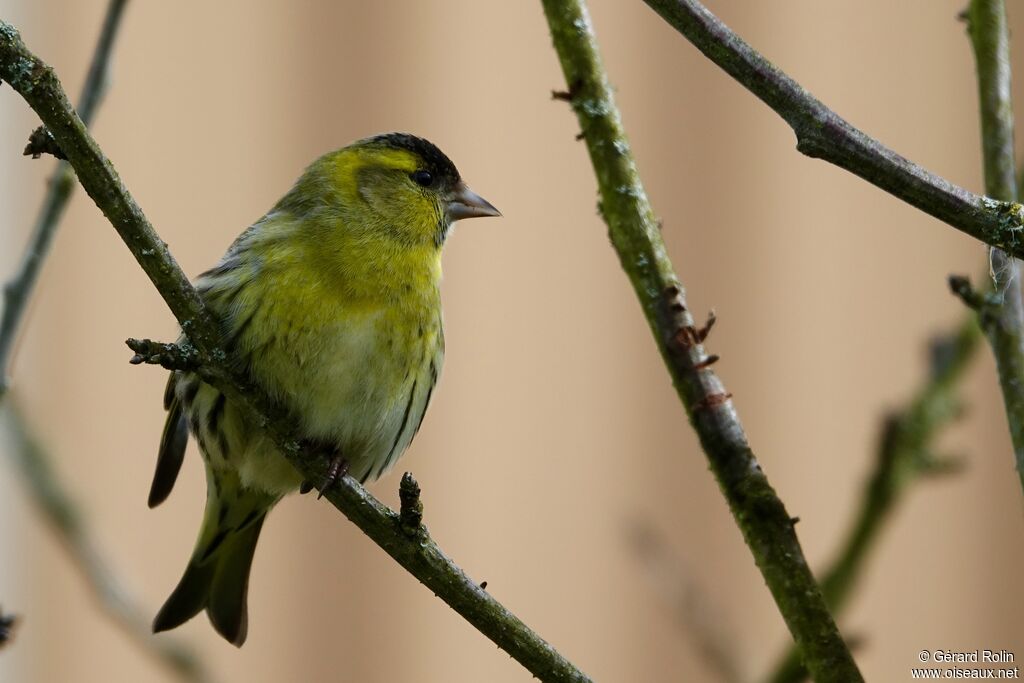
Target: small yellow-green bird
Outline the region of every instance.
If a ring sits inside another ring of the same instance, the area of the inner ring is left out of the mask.
[[[255,384],[289,411],[305,439],[336,454],[331,472],[346,472],[361,482],[378,478],[397,461],[418,431],[442,367],[444,346],[439,289],[442,248],[455,220],[501,215],[493,206],[466,186],[451,160],[429,141],[408,134],[390,133],[361,140],[316,160],[272,209],[238,237],[218,264],[198,278],[196,285],[207,306],[222,322],[224,347]],[[181,466],[189,432],[196,438],[207,469],[207,501],[198,540],[183,577],[154,620],[154,632],[175,628],[205,609],[216,631],[238,647],[247,636],[247,588],[253,554],[265,515],[285,494],[310,487],[251,419],[217,390],[189,372],[174,371],[163,398],[168,414],[149,498],[151,508],[169,496]]]

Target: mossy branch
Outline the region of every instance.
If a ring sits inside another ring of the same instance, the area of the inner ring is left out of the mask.
[[[737,523],[803,657],[804,663],[819,682],[863,680],[836,626],[818,586],[807,565],[793,526],[794,522],[769,483],[749,445],[729,394],[710,366],[716,357],[706,355],[703,344],[709,326],[698,327],[686,306],[683,291],[663,244],[658,224],[641,183],[604,70],[587,11],[580,0],[542,0],[549,26],[568,87],[562,98],[568,100],[576,114],[597,177],[601,211],[622,266],[634,288],[674,384]]]
[[[797,136],[797,149],[807,156],[824,160],[851,172],[893,195],[976,239],[1024,258],[1024,207],[1003,196],[983,197],[953,184],[906,159],[856,128],[823,104],[798,83],[767,60],[696,0],[643,0],[706,56],[781,116]]]
[[[966,13],[967,24],[976,63],[981,116],[981,131],[986,192],[997,199],[1012,201],[1017,199],[1014,145],[1014,126],[1011,96],[1011,78],[1008,28],[1003,0],[972,0]],[[993,296],[986,297],[987,305],[977,309],[981,324],[995,357],[1014,454],[1014,461],[1021,484],[1024,489],[1024,303],[1021,292],[1021,269],[1016,252],[1008,253],[995,248],[991,255]]]
[[[220,344],[219,327],[172,256],[73,109],[51,67],[30,52],[12,26],[0,20],[0,79],[10,84],[38,114],[74,168],[84,189],[107,217],[167,303],[194,348],[200,377],[227,395],[232,402],[260,417],[258,423],[308,481],[322,481],[327,470],[327,459],[300,447],[299,435],[285,413],[239,373],[233,371]],[[589,681],[588,677],[467,576],[441,550],[423,528],[410,536],[399,515],[387,508],[347,475],[325,493],[325,497],[394,559],[480,631],[543,681]]]

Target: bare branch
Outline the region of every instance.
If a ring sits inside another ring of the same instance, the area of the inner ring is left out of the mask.
[[[904,158],[848,123],[761,55],[696,0],[643,0],[711,60],[781,116],[793,130],[797,138],[797,150],[810,157],[821,159],[848,170],[889,193],[963,232],[994,247],[1001,248],[1018,257],[1024,256],[1024,207],[1005,196],[983,197],[957,186]]]
[[[253,413],[285,457],[297,468],[307,481],[323,481],[328,464],[321,454],[302,449],[298,433],[288,414],[232,368],[220,343],[219,327],[204,307],[203,302],[73,109],[52,69],[27,49],[15,28],[0,20],[0,78],[10,84],[38,114],[72,164],[83,187],[112,224],[172,310],[195,349],[201,378],[223,392],[234,404]],[[588,677],[461,571],[422,530],[414,539],[403,533],[399,516],[378,501],[353,479],[345,475],[323,495],[387,553],[474,626],[539,678],[546,681],[589,681]]]
[[[981,115],[981,128],[986,190],[991,196],[1008,201],[1017,199],[1014,148],[1014,124],[1011,97],[1011,77],[1009,55],[1009,37],[1003,0],[972,0],[966,14],[968,29],[976,61]],[[1021,484],[1024,489],[1024,302],[1021,291],[1021,265],[1013,256],[996,249],[990,256],[993,291],[992,296],[986,297],[987,306],[979,310],[979,318],[995,357],[1014,453],[1015,464]]]
[[[639,177],[601,61],[589,17],[580,0],[543,0],[544,9],[569,90],[571,104],[577,116],[598,181],[601,212],[622,265],[633,286],[678,393],[736,521],[808,667],[819,682],[863,680],[835,624],[804,557],[789,514],[770,485],[750,447],[729,394],[713,371],[703,345],[711,324],[698,328],[686,305],[683,290],[668,257],[655,217]]]

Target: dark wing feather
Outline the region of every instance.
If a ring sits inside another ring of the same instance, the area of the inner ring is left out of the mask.
[[[180,399],[176,396],[175,387],[179,374],[175,372],[169,378],[164,397],[164,406],[169,411],[160,442],[156,467],[148,501],[149,508],[157,506],[167,498],[172,490],[181,467],[188,438],[188,428]]]

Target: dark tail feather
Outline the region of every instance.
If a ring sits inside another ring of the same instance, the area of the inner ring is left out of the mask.
[[[153,624],[154,633],[172,629],[185,623],[205,608],[209,600],[210,591],[217,567],[216,562],[199,563],[193,557],[180,581],[155,618]]]
[[[158,632],[175,628],[189,620],[205,608],[215,629],[230,642],[239,647],[245,642],[247,631],[247,590],[253,556],[265,515],[265,510],[239,529],[221,529],[209,543],[197,548],[181,580],[154,620],[153,631]]]
[[[226,540],[210,587],[208,603],[206,607],[209,618],[215,629],[230,642],[239,647],[245,642],[247,634],[247,595],[250,571],[256,545],[265,517],[262,513],[258,518]]]
[[[154,508],[166,499],[172,490],[183,462],[188,439],[188,428],[180,401],[174,396],[168,406],[169,411],[161,438],[156,467],[148,500],[148,507]]]

